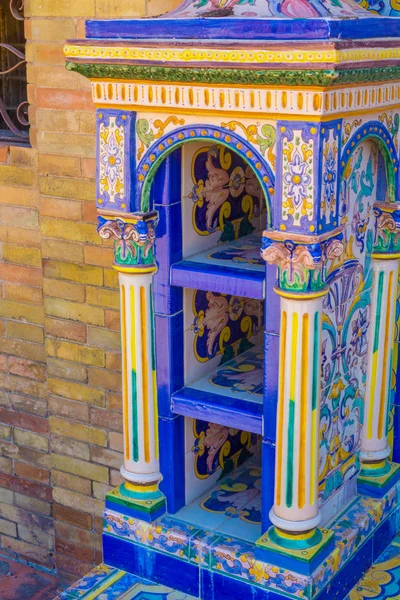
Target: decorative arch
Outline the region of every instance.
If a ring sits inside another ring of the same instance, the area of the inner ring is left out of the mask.
[[[267,226],[272,224],[272,208],[271,197],[274,193],[275,187],[275,179],[272,169],[258,150],[246,140],[230,130],[210,125],[194,125],[181,127],[161,137],[149,148],[137,167],[137,204],[143,212],[151,211],[151,187],[155,174],[161,163],[169,154],[186,143],[196,141],[202,141],[222,144],[242,157],[253,169],[264,192],[267,204]]]
[[[399,159],[397,155],[397,151],[390,133],[386,127],[378,121],[370,121],[357,129],[344,147],[341,156],[341,167],[340,180],[343,176],[343,173],[352,155],[358,146],[363,142],[370,140],[375,141],[385,159],[387,181],[389,197],[391,202],[395,202],[398,197],[399,189],[398,177],[399,175]]]

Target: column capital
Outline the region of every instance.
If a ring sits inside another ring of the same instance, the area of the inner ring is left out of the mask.
[[[344,251],[343,234],[342,228],[338,228],[332,232],[320,236],[292,235],[288,238],[286,233],[268,230],[263,233],[261,254],[265,261],[272,265],[276,265],[278,270],[277,287],[277,292],[281,294],[290,293],[313,295],[321,295],[326,288],[326,279],[329,268],[329,262],[340,258]]]
[[[384,202],[377,202],[374,204],[375,226],[375,234],[373,254],[373,258],[386,260],[392,258],[400,258],[400,203]]]
[[[154,246],[156,237],[155,231],[158,221],[158,213],[154,211],[146,213],[131,213],[123,214],[109,211],[99,213],[97,230],[100,236],[104,239],[114,239],[114,268],[120,272],[141,273],[155,272],[158,269],[155,261]]]

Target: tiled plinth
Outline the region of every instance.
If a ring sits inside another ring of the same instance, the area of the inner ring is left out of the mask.
[[[120,570],[105,565],[101,565],[55,600],[97,600],[158,600],[194,600],[193,597],[160,585],[149,582]],[[358,581],[345,600],[361,600],[365,599],[386,600],[392,600],[400,597],[400,536],[397,536],[363,577]],[[221,599],[228,597],[223,595],[223,585],[220,589],[222,595],[213,597]],[[329,595],[331,590],[326,590],[325,595],[326,600],[334,596]],[[245,598],[260,598],[257,592],[253,595],[249,595]],[[275,595],[269,595],[266,591],[264,597],[271,600]],[[344,600],[343,596],[337,596],[340,600]],[[239,598],[239,585],[236,598]],[[220,582],[224,579],[219,577]]]
[[[335,548],[311,575],[301,575],[294,569],[285,569],[257,559],[253,542],[240,538],[241,527],[239,519],[235,534],[220,532],[218,524],[207,530],[192,518],[192,524],[173,516],[167,515],[152,523],[147,523],[110,510],[105,511],[103,545],[105,562],[143,578],[177,589],[182,593],[208,600],[236,600],[240,595],[258,600],[271,600],[281,597],[333,600],[342,600],[400,530],[400,511],[398,507],[400,488],[399,483],[382,498],[374,499],[358,496],[337,521],[329,526],[335,536]],[[183,511],[179,516],[189,518]]]

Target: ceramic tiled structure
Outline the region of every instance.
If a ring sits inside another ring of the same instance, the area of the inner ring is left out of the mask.
[[[350,0],[295,2],[186,0],[177,10],[152,20],[87,21],[85,41],[69,41],[65,48],[69,68],[89,77],[97,110],[98,142],[97,202],[100,237],[115,240],[115,268],[120,276],[123,370],[125,460],[121,472],[126,482],[107,496],[103,544],[106,563],[204,600],[237,597],[238,589],[254,598],[297,597],[343,598],[399,529],[398,490],[400,467],[392,458],[398,452],[399,422],[395,397],[398,335],[398,260],[400,256],[399,124],[400,95],[400,28],[394,6],[379,12]]]

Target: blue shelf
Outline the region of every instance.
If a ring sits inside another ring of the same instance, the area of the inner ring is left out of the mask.
[[[261,241],[261,232],[244,237],[231,243],[223,243],[207,251],[189,257],[171,266],[171,284],[175,286],[190,288],[257,299],[265,299],[265,263],[260,255]]]
[[[174,413],[231,427],[258,434],[262,434],[262,422],[264,387],[264,356],[262,347],[258,346],[249,350],[230,361],[218,367],[206,376],[201,378],[172,395],[171,409]]]

